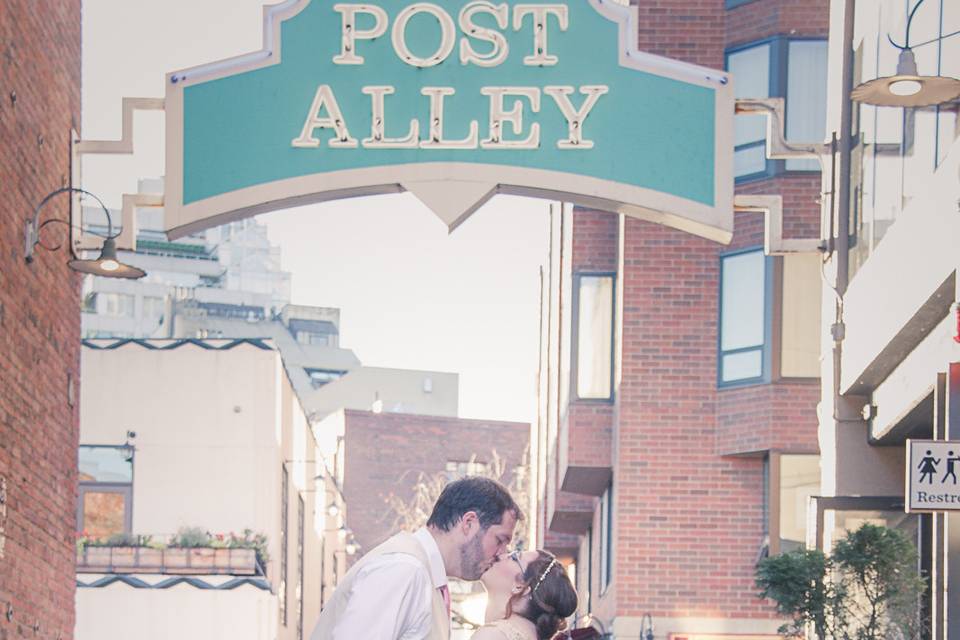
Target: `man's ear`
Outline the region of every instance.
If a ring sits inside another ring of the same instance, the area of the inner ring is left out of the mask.
[[[470,537],[475,530],[479,529],[479,515],[474,511],[468,511],[463,514],[459,523],[459,526],[462,532],[466,537]]]

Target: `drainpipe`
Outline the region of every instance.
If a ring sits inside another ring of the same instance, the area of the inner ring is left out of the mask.
[[[839,138],[839,189],[836,195],[839,201],[835,260],[837,265],[835,290],[837,295],[835,324],[830,328],[834,342],[833,357],[834,387],[834,419],[840,421],[844,412],[839,409],[843,403],[840,384],[842,345],[845,334],[845,327],[843,321],[843,300],[849,281],[849,244],[851,201],[852,127],[853,105],[851,98],[854,59],[852,46],[854,34],[855,0],[845,0],[843,40],[842,46],[843,56],[841,100],[841,116]]]

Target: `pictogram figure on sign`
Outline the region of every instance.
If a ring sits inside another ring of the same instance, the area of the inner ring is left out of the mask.
[[[928,450],[925,457],[922,460],[918,468],[921,473],[919,482],[923,484],[925,477],[929,484],[933,484],[934,479],[934,475],[937,471],[937,465],[939,465],[941,461],[940,459],[935,459],[932,455],[932,451]]]
[[[947,470],[941,482],[946,483],[947,479],[952,477],[953,484],[956,485],[958,481],[955,471],[955,463],[960,461],[960,457],[954,457],[954,451],[950,450],[946,462]]]

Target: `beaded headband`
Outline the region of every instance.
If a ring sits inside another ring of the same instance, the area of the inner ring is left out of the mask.
[[[531,593],[535,593],[547,575],[556,564],[557,566],[558,560],[554,557],[551,562],[547,567],[542,573],[533,588]]]

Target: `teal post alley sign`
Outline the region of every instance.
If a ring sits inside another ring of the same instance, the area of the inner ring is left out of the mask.
[[[733,225],[732,131],[734,100],[731,83],[724,73],[636,51],[637,9],[605,0],[499,3],[482,0],[339,2],[328,0],[291,0],[264,9],[264,50],[245,56],[169,74],[166,85],[166,224],[171,238],[257,213],[313,202],[410,190],[452,229],[498,192],[548,198],[630,215],[723,242],[729,241]]]

